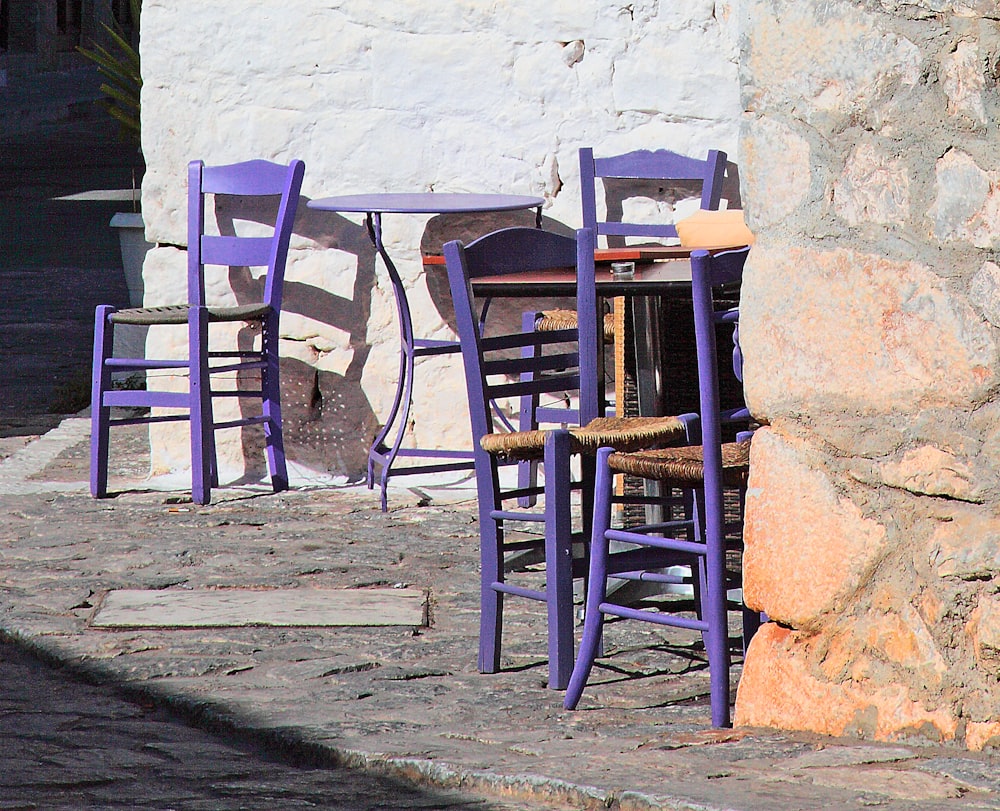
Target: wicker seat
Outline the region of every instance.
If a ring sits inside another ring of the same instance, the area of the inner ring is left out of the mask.
[[[687,438],[687,425],[677,417],[639,417],[629,418],[605,417],[592,420],[585,426],[568,428],[571,452],[594,455],[600,447],[609,446],[621,451],[632,451],[682,442]],[[484,451],[508,461],[542,460],[547,431],[534,430],[524,432],[488,433],[481,437],[480,444]]]
[[[661,482],[669,487],[686,488],[702,486],[705,476],[703,446],[685,446],[681,447],[637,451],[613,453],[608,456],[608,466],[614,472]],[[750,440],[721,444],[723,486],[737,488],[746,486],[749,469]]]
[[[143,326],[160,325],[184,325],[188,323],[191,304],[121,309],[113,312],[108,316],[111,323]],[[205,308],[210,323],[237,322],[259,320],[269,313],[270,305],[262,303],[219,307],[209,306]]]
[[[557,309],[540,312],[535,320],[534,328],[538,331],[552,331],[577,328],[577,314],[575,310]],[[615,319],[613,313],[606,313],[603,320],[603,338],[606,343],[613,343],[615,338]]]

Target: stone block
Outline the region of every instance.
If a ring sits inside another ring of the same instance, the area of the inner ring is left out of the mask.
[[[752,726],[804,730],[827,735],[858,735],[879,740],[890,740],[917,735],[940,741],[954,740],[959,725],[948,708],[929,708],[909,697],[904,687],[892,684],[877,684],[848,679],[841,682],[830,682],[816,676],[813,669],[811,638],[773,623],[766,623],[756,634],[749,648],[737,694],[734,722],[736,726]]]
[[[967,242],[978,248],[995,248],[1000,246],[1000,191],[996,188],[1000,173],[983,170],[969,153],[956,148],[950,150],[937,161],[935,175],[936,197],[928,213],[933,225],[934,237],[944,242]]]
[[[962,500],[976,500],[972,482],[973,472],[967,461],[947,451],[932,446],[923,446],[906,451],[897,459],[880,463],[876,467],[884,484],[918,494],[947,497]]]
[[[846,415],[891,414],[898,411],[951,406],[964,408],[986,399],[997,378],[997,346],[992,329],[927,266],[843,248],[828,250],[776,246],[760,240],[753,250],[741,306],[741,338],[746,361],[746,397],[752,413],[771,422],[807,412],[812,422],[842,422]]]
[[[991,509],[955,504],[938,511],[927,546],[927,559],[933,573],[940,577],[955,578],[968,581],[994,577],[1000,573],[1000,518]]]
[[[754,0],[745,5],[743,12],[748,23],[745,33],[748,44],[743,66],[748,80],[744,92],[746,107],[758,113],[786,111],[810,124],[839,132],[854,117],[864,117],[870,109],[889,102],[892,96],[916,85],[919,79],[922,59],[917,45],[886,27],[883,18],[862,9],[858,4],[837,0],[830,2],[773,3],[768,0]]]
[[[748,210],[748,224],[755,233],[780,224],[809,198],[812,173],[809,142],[789,126],[773,118],[750,115],[744,116],[742,124],[741,155],[744,170],[742,177],[744,192],[748,199],[762,201]]]
[[[909,216],[910,203],[909,194],[909,178],[905,161],[871,143],[861,143],[852,152],[842,174],[834,184],[834,208],[850,225],[855,226],[866,223],[903,224]]]
[[[986,80],[983,68],[984,61],[980,54],[978,41],[962,38],[953,51],[942,59],[942,85],[948,100],[947,108],[949,115],[961,115],[982,127],[987,121],[983,94],[986,86]]]
[[[883,587],[875,596],[869,610],[860,613],[858,620],[865,649],[870,656],[879,658],[893,665],[897,671],[910,671],[916,675],[915,682],[928,687],[937,687],[942,684],[949,669],[949,665],[933,637],[930,629],[919,612],[908,602],[909,596],[900,589]]]
[[[1000,266],[991,261],[984,261],[979,270],[970,282],[969,291],[969,299],[973,304],[993,326],[1000,327]]]
[[[871,568],[884,552],[887,530],[876,520],[866,516],[847,494],[839,490],[820,456],[798,441],[779,435],[775,430],[764,428],[757,431],[752,445],[750,482],[746,502],[744,569],[744,598],[752,608],[766,612],[770,618],[799,629],[815,630],[831,615],[844,611],[871,575]]]

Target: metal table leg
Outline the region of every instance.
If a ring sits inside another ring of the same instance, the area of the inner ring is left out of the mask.
[[[400,357],[398,378],[392,406],[385,422],[376,435],[369,449],[367,467],[367,486],[374,489],[376,464],[381,468],[379,478],[381,505],[382,512],[387,510],[387,487],[390,476],[472,469],[474,465],[472,450],[403,449],[401,445],[408,425],[412,394],[414,362],[417,357],[457,353],[461,350],[458,342],[414,338],[411,314],[403,283],[383,243],[381,213],[369,212],[366,216],[366,228],[370,239],[386,266],[393,288],[400,334]],[[398,457],[414,457],[446,460],[437,463],[416,465],[393,471],[393,464]],[[389,445],[386,441],[395,427],[395,433]]]

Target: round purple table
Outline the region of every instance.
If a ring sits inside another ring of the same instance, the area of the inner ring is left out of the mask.
[[[459,342],[414,338],[410,309],[403,283],[382,241],[382,214],[443,214],[501,212],[536,209],[536,226],[541,227],[542,198],[519,195],[427,192],[423,193],[383,193],[346,195],[314,199],[307,203],[308,208],[341,213],[364,213],[368,235],[386,267],[393,288],[401,337],[399,375],[391,411],[368,449],[367,482],[370,489],[374,487],[376,465],[380,466],[381,509],[387,510],[387,488],[395,458],[402,457],[440,459],[439,463],[412,465],[395,471],[396,475],[473,469],[472,450],[412,449],[401,448],[411,405],[414,362],[417,357],[460,352]],[[395,426],[395,434],[390,443],[387,439]]]

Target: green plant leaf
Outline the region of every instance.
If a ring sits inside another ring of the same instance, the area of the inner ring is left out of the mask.
[[[140,109],[139,101],[125,90],[106,84],[102,84],[100,88],[102,92],[110,96],[122,106],[134,110],[138,113]]]
[[[78,47],[77,51],[97,66],[98,70],[107,80],[100,88],[106,97],[102,102],[104,109],[121,125],[122,135],[139,143],[141,90],[142,84],[139,52],[128,39],[116,19],[113,26],[102,24],[107,40],[106,44],[92,43],[92,48]],[[129,0],[134,25],[138,28],[141,12],[141,0]]]

